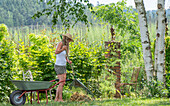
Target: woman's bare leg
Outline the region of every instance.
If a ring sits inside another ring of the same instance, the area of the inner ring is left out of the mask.
[[[58,101],[59,93],[59,87],[58,85],[56,92],[55,102],[56,101]],[[61,75],[57,75],[60,82],[61,76]]]
[[[59,88],[58,91],[59,89],[58,96],[59,94],[58,101],[60,101],[62,102],[63,101],[62,96],[63,87],[65,83],[66,82],[62,82],[59,84]],[[66,73],[65,73],[61,75],[61,77],[60,81],[62,81],[66,80]]]
[[[61,82],[58,87],[56,92],[56,96],[55,101],[63,101],[62,96],[63,87],[65,83],[66,82]],[[60,75],[58,75],[59,81],[67,80],[66,79],[66,73]]]

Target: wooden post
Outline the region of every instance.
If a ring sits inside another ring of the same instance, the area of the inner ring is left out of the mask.
[[[115,40],[115,34],[112,24],[110,29],[111,35],[111,41],[105,41],[105,48],[110,48],[109,52],[108,50],[107,52],[108,52],[105,56],[108,58],[112,57],[116,57],[116,59],[120,59],[121,57],[121,52],[119,51],[120,47],[120,42],[113,41]],[[121,98],[121,94],[120,92],[121,92],[120,88],[121,82],[121,71],[120,62],[116,62],[116,66],[114,66],[108,67],[114,71],[114,73],[112,74],[116,75],[117,78],[116,81],[115,85],[116,91],[115,97],[117,98]],[[111,54],[111,52],[115,52],[115,54]]]
[[[113,48],[109,51],[108,52],[105,56],[108,58],[112,57],[116,57],[118,59],[122,58],[121,57],[121,52],[116,49],[120,49],[120,42],[110,41],[106,41],[105,44],[105,48]],[[115,97],[117,98],[121,98],[121,93],[120,95],[121,89],[120,91],[121,77],[121,71],[120,62],[116,62],[116,66],[112,67],[108,67],[114,71],[114,73],[112,74],[116,75],[117,78],[116,81],[115,85],[116,91]],[[115,52],[117,54],[115,55],[111,54],[111,52]],[[114,49],[113,47],[114,45],[115,46]]]

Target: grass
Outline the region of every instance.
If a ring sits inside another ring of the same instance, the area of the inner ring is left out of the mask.
[[[140,98],[140,99],[138,98],[134,99],[136,98],[131,99],[133,98],[123,98],[122,100],[120,99],[109,99],[97,100],[85,102],[73,102],[67,101],[63,103],[53,102],[49,101],[47,105],[45,101],[40,103],[40,105],[38,104],[34,101],[33,104],[27,103],[26,102],[25,106],[142,106],[140,105],[145,106],[170,106],[170,98]],[[10,104],[6,104],[6,106],[11,106]],[[4,104],[0,104],[2,106],[4,106]]]

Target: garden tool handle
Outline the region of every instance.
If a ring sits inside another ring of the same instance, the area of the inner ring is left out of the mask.
[[[73,74],[74,77],[75,75],[72,64],[70,64]]]
[[[75,74],[73,69],[72,63],[70,64],[73,73],[73,76],[75,77]],[[66,53],[67,54],[67,58],[69,60],[69,57],[68,54]],[[66,51],[67,52],[67,51]]]

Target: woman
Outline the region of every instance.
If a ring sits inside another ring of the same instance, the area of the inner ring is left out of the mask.
[[[69,51],[69,42],[72,42],[70,41],[74,42],[73,41],[72,35],[68,33],[64,35],[62,35],[63,37],[62,41],[58,43],[58,44],[55,51],[56,57],[56,61],[54,67],[58,77],[59,81],[63,81],[66,80],[66,63],[67,61],[70,65],[72,62],[73,61],[68,60],[67,55]],[[57,89],[55,101],[63,102],[62,95],[63,87],[65,83],[66,82],[61,82],[58,87]]]

